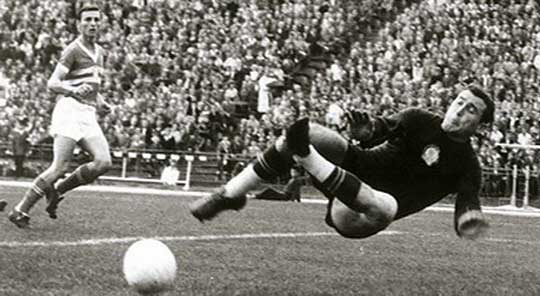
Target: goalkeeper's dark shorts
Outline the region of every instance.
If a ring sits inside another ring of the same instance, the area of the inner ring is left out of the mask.
[[[396,147],[389,145],[380,146],[380,150],[374,149],[364,150],[350,144],[344,160],[339,166],[359,178],[360,181],[372,187],[373,189],[387,193],[391,195],[397,200],[398,206],[398,210],[395,220],[419,211],[430,205],[440,200],[449,193],[442,190],[429,192],[420,180],[412,182],[407,178],[407,174],[400,168],[399,163],[396,159],[397,155]],[[333,198],[329,192],[323,188],[321,184],[313,179],[314,186],[322,192],[329,198]]]

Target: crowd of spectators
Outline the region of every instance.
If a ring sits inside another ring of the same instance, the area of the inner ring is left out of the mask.
[[[525,145],[540,144],[539,122],[540,106],[540,93],[537,86],[540,67],[540,26],[537,21],[540,17],[538,4],[534,1],[495,1],[478,0],[474,1],[449,1],[441,5],[428,1],[413,5],[397,17],[396,21],[387,23],[378,33],[376,40],[354,46],[345,64],[354,66],[356,71],[345,76],[350,89],[359,88],[358,94],[370,94],[364,102],[381,112],[389,106],[400,109],[410,105],[436,110],[443,111],[462,85],[475,82],[488,91],[497,104],[496,120],[494,124],[480,133],[474,141],[483,166],[499,168],[516,164],[520,166],[530,165],[537,170],[540,155],[532,150],[503,149],[495,145],[501,143],[515,143]]]
[[[102,92],[113,104],[121,107],[114,113],[102,118],[101,123],[112,147],[139,149],[169,149],[203,151],[215,151],[222,137],[239,135],[243,141],[234,146],[234,152],[252,155],[261,149],[290,119],[292,112],[291,101],[296,94],[290,94],[282,99],[276,97],[264,113],[257,113],[258,90],[261,77],[274,75],[293,63],[306,52],[319,27],[329,36],[344,36],[348,33],[373,30],[378,22],[372,20],[376,16],[392,15],[394,8],[408,5],[406,0],[395,5],[390,1],[381,9],[377,1],[335,3],[320,24],[320,7],[327,2],[319,0],[293,1],[113,1],[96,1],[102,7],[105,25],[98,41],[108,52]],[[77,36],[75,13],[79,4],[75,1],[8,0],[1,9],[0,46],[0,80],[10,81],[10,98],[2,100],[0,140],[8,139],[10,121],[29,115],[37,127],[29,139],[33,144],[51,140],[47,136],[47,125],[54,102],[54,95],[46,91],[46,82],[62,49]]]
[[[540,16],[538,4],[531,0],[464,0],[450,1],[436,0],[334,1],[314,0],[187,1],[167,0],[101,0],[96,2],[102,6],[104,25],[98,42],[108,51],[102,93],[111,103],[120,107],[99,119],[111,146],[116,148],[205,151],[252,156],[268,145],[297,115],[308,115],[314,120],[333,127],[341,127],[343,111],[352,108],[370,111],[375,115],[383,115],[412,106],[443,112],[449,101],[463,85],[474,82],[483,86],[497,102],[496,122],[473,140],[485,167],[506,167],[513,164],[531,164],[538,170],[539,154],[533,151],[496,148],[496,143],[540,144],[540,91],[538,87],[540,60]],[[75,12],[80,3],[73,1],[6,0],[0,11],[0,86],[9,84],[9,96],[0,99],[0,142],[8,141],[12,122],[26,116],[35,126],[28,140],[33,144],[51,141],[46,132],[55,96],[46,90],[46,82],[63,47],[77,36]],[[275,92],[267,88],[268,83],[280,79],[306,53],[314,39],[329,47],[339,47],[326,71],[318,73],[310,87],[295,86],[285,91]],[[324,4],[329,8],[322,19],[320,9]]]

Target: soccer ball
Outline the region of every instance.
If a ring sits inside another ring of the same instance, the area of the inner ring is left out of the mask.
[[[160,241],[153,239],[143,239],[132,244],[125,253],[123,261],[123,271],[125,278],[130,286],[136,291],[141,294],[154,294],[168,290],[172,288],[176,276],[177,266],[174,255],[166,245]]]

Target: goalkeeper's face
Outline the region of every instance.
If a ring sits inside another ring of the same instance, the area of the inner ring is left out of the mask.
[[[441,125],[442,129],[455,139],[462,140],[466,140],[475,133],[479,125],[480,125],[483,114],[487,107],[483,100],[475,95],[469,90],[463,90],[451,104],[448,109]]]

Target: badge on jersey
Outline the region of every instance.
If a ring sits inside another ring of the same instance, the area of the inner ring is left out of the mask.
[[[435,164],[439,161],[440,155],[440,149],[438,146],[434,145],[430,145],[426,146],[422,154],[422,158],[428,166],[431,166]]]

